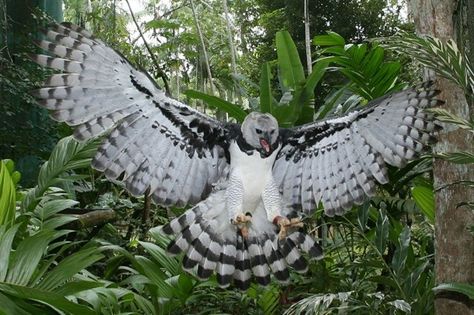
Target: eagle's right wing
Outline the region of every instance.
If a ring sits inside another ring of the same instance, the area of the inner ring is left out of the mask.
[[[57,57],[45,55],[32,55],[33,60],[42,65],[65,72],[50,77],[41,89],[35,92],[42,106],[51,110],[54,119],[75,127],[74,137],[79,140],[89,139],[105,133],[109,133],[97,152],[92,164],[95,169],[105,172],[106,178],[123,181],[127,190],[134,195],[142,195],[149,187],[154,201],[163,205],[175,205],[182,206],[196,203],[208,195],[213,185],[226,171],[228,164],[228,128],[220,122],[168,97],[156,85],[146,73],[137,70],[121,55],[94,37],[87,31],[75,25],[63,23],[51,25],[46,34],[49,41],[43,40],[37,44]]]
[[[274,178],[282,191],[284,200],[294,208],[301,208],[307,212],[314,210],[321,200],[327,215],[342,215],[355,204],[361,204],[366,196],[374,195],[376,182],[383,184],[388,182],[386,163],[401,168],[420,153],[430,141],[437,126],[431,114],[423,109],[443,103],[436,97],[439,92],[428,82],[419,87],[405,90],[374,100],[364,107],[337,118],[332,118],[285,130],[282,148],[278,156],[273,169]]]

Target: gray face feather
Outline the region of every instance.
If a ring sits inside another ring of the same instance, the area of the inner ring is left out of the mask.
[[[241,128],[242,134],[244,139],[249,145],[258,150],[262,150],[267,154],[271,152],[273,144],[277,141],[279,133],[278,124],[276,120],[272,115],[268,114],[260,113],[256,112],[252,112],[247,116],[242,124]]]

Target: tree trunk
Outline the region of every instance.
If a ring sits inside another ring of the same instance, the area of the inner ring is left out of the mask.
[[[307,65],[307,72],[308,76],[311,74],[312,70],[312,62],[311,49],[310,28],[309,11],[308,4],[309,0],[304,0],[304,18],[305,40],[306,61]]]
[[[462,202],[471,201],[474,194],[474,189],[461,184],[455,184],[461,180],[472,180],[474,176],[474,166],[469,164],[463,165],[449,163],[439,159],[435,159],[433,166],[436,208],[435,237],[435,271],[437,284],[452,282],[474,283],[474,240],[467,228],[474,224],[474,212],[466,207],[458,205]],[[453,23],[456,6],[456,0],[409,0],[409,9],[414,19],[418,35],[430,35],[445,40],[455,37],[456,31]],[[452,125],[443,125],[444,129],[439,133],[438,142],[434,148],[435,152],[472,151],[474,140],[473,134],[465,130],[457,129]],[[436,78],[438,88],[442,91],[439,97],[447,102],[442,107],[455,114],[464,118],[468,117],[472,114],[462,91],[452,83],[442,78]],[[474,304],[465,295],[450,293],[437,295],[435,299],[435,310],[437,315],[474,314]]]

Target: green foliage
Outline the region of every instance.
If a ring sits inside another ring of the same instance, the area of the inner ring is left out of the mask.
[[[53,150],[48,161],[41,166],[38,178],[38,184],[33,188],[28,191],[22,203],[22,207],[23,211],[29,212],[33,210],[39,202],[39,198],[52,186],[58,185],[66,188],[68,184],[73,180],[77,180],[78,178],[66,173],[76,169],[89,167],[91,160],[97,149],[98,145],[98,140],[80,143],[74,140],[71,136],[61,139]],[[73,198],[73,192],[71,191],[71,196]]]
[[[247,46],[254,48],[242,56],[244,61],[250,65],[243,69],[245,74],[250,77],[256,77],[259,70],[258,66],[267,61],[276,59],[274,39],[278,31],[287,30],[294,40],[300,56],[304,56],[304,26],[302,22],[304,14],[303,1],[265,0],[254,0],[252,1],[235,1],[234,9],[237,13],[236,19],[243,33],[241,37]],[[310,23],[310,35],[322,34],[328,30],[334,30],[350,42],[361,42],[365,39],[380,36],[388,36],[404,25],[399,19],[401,4],[379,0],[367,0],[361,1],[349,0],[347,1],[323,1],[309,2],[308,11]]]
[[[339,34],[329,31],[327,35],[316,36],[313,41],[314,44],[321,47],[319,53],[323,56],[318,59],[333,63],[335,66],[334,70],[338,71],[350,82],[347,87],[352,92],[368,100],[371,100],[382,96],[388,93],[399,90],[406,85],[397,83],[401,67],[400,62],[396,61],[387,62],[384,58],[384,48],[366,44],[360,44],[346,45],[345,41]]]
[[[467,98],[471,100],[474,90],[474,71],[472,65],[468,62],[468,58],[463,52],[459,50],[455,41],[451,40],[444,42],[436,38],[428,36],[422,38],[408,33],[402,33],[392,37],[381,39],[381,44],[391,50],[408,55],[424,66],[433,70],[438,75],[452,81],[462,88]]]
[[[314,66],[311,74],[307,77],[305,77],[302,64],[298,56],[295,45],[288,32],[279,32],[277,35],[277,44],[278,60],[277,67],[282,96],[278,103],[273,96],[277,93],[272,90],[272,75],[270,63],[264,63],[262,67],[262,72],[260,78],[260,98],[259,111],[271,113],[278,121],[281,127],[288,127],[292,126],[296,123],[305,123],[313,120],[314,108],[310,105],[314,97],[314,90],[317,85],[322,79],[328,66],[328,62],[324,61],[317,62]],[[185,94],[189,97],[203,100],[212,107],[227,113],[241,122],[245,117],[247,113],[238,106],[217,97],[195,91],[189,90]]]
[[[38,180],[38,186],[25,195],[23,212],[17,214],[14,225],[4,224],[0,225],[0,265],[0,299],[4,302],[2,309],[6,314],[41,313],[50,313],[54,310],[74,314],[115,314],[119,311],[134,311],[141,310],[140,313],[150,313],[149,301],[124,288],[114,288],[115,284],[91,276],[85,269],[95,265],[106,256],[102,252],[107,248],[100,248],[96,242],[85,242],[81,240],[75,240],[75,232],[66,225],[78,218],[61,212],[76,205],[76,201],[66,198],[71,195],[54,185],[63,185],[79,178],[69,174],[67,179],[62,177],[64,172],[88,166],[90,162],[90,153],[96,150],[89,151],[94,144],[88,143],[79,144],[71,138],[66,138],[59,142],[52,155],[42,168]]]
[[[450,291],[460,293],[466,295],[469,299],[474,300],[474,285],[472,285],[464,283],[443,283],[433,288],[433,292],[434,290],[436,294],[437,293],[445,291]]]
[[[19,181],[21,177],[19,172],[14,170],[14,165],[13,161],[9,160],[0,161],[0,225],[10,226],[14,221],[15,217],[16,197],[16,193],[15,188]]]
[[[57,312],[79,314],[181,314],[186,313],[299,314],[316,313],[320,314],[353,313],[360,314],[433,313],[433,293],[446,289],[472,296],[472,288],[465,284],[443,284],[433,290],[433,235],[434,209],[430,156],[411,163],[401,170],[389,168],[390,184],[380,187],[376,197],[340,218],[321,218],[322,208],[306,221],[310,229],[320,232],[326,255],[323,261],[310,263],[309,274],[303,275],[293,274],[291,285],[286,286],[273,283],[266,289],[253,284],[246,292],[218,288],[215,278],[201,282],[181,268],[181,257],[170,257],[165,249],[169,241],[154,227],[145,238],[133,229],[140,226],[144,199],[129,197],[121,187],[104,184],[104,178],[91,179],[90,160],[97,148],[98,142],[78,143],[68,136],[59,142],[46,163],[41,167],[36,187],[15,194],[16,177],[10,162],[0,164],[1,204],[8,204],[0,225],[0,252],[9,254],[0,256],[0,300],[2,311],[8,314],[51,314]],[[345,10],[355,5],[355,1],[318,3],[311,7],[314,24],[345,25],[340,35],[332,31],[313,40],[318,48],[312,73],[306,76],[300,58],[302,32],[295,32],[295,22],[301,25],[296,2],[258,0],[229,2],[232,10],[243,14],[236,17],[240,27],[243,54],[239,55],[238,74],[229,70],[230,57],[223,19],[215,18],[223,12],[219,2],[210,1],[212,8],[201,2],[196,6],[211,57],[210,62],[218,91],[213,96],[192,89],[184,93],[186,97],[206,102],[212,109],[226,112],[237,121],[242,121],[247,112],[240,104],[249,104],[249,108],[271,113],[286,127],[345,112],[383,95],[402,88],[406,83],[401,81],[401,61],[387,59],[386,44],[345,44],[365,37],[386,34],[389,30],[380,27],[377,13],[385,1],[366,1],[358,15]],[[146,22],[144,32],[157,39],[151,48],[171,77],[171,85],[181,98],[181,90],[192,86],[204,92],[208,81],[198,49],[200,42],[186,1],[175,1],[169,6],[152,0],[147,10],[168,9],[162,16],[155,16]],[[132,60],[156,76],[157,72],[140,48],[135,48],[126,36],[127,15],[110,1],[94,1],[90,12],[84,13],[85,0],[66,0],[66,18],[88,27]],[[423,42],[416,39],[405,46],[420,52],[420,58],[463,86],[467,94],[472,90],[471,67],[464,68],[465,60],[452,43],[447,47],[435,40]],[[90,208],[112,207],[121,218],[116,223],[77,231],[70,230],[77,216],[63,213],[80,205]],[[433,111],[439,119],[472,131],[472,119],[465,119],[437,109]],[[472,163],[472,152],[453,152],[438,155],[455,163]],[[168,219],[168,211],[152,207],[155,211],[153,224],[164,224]],[[330,92],[326,97],[315,97],[315,91],[322,87]],[[264,33],[252,29],[252,23],[263,23]],[[84,196],[85,190],[91,193],[87,200]],[[261,38],[271,36],[271,43]],[[21,210],[15,213],[15,202]],[[289,25],[289,32],[280,30]]]

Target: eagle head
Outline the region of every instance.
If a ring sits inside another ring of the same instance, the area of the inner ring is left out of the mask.
[[[277,146],[279,131],[277,120],[271,115],[267,113],[253,112],[247,115],[241,127],[241,130],[243,138],[247,144],[254,148],[262,154],[262,156],[269,156]]]

